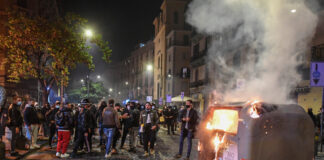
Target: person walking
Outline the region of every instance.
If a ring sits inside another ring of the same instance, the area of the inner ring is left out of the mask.
[[[60,107],[60,103],[59,101],[55,101],[57,102],[53,105],[52,106],[50,110],[49,111],[48,110],[46,114],[47,120],[47,122],[49,126],[49,137],[48,141],[50,149],[52,149],[53,138],[56,132],[55,116],[58,111]]]
[[[159,119],[157,112],[154,110],[152,110],[152,106],[148,101],[145,106],[146,108],[145,110],[141,112],[140,117],[140,123],[142,124],[144,133],[143,132],[144,142],[144,152],[145,150],[144,156],[149,156],[149,152],[148,145],[150,142],[150,154],[153,155],[155,154],[154,147],[155,142],[156,138],[156,132],[158,127]]]
[[[117,152],[117,149],[116,148],[118,139],[121,137],[121,132],[117,131],[119,132],[116,132],[118,129],[116,126],[115,131],[115,132],[113,136],[112,149],[111,153],[114,154],[118,153]],[[114,107],[114,108],[118,115],[118,117],[120,124],[120,129],[122,128],[122,124],[121,120],[122,122],[121,115],[121,105],[118,103],[116,103]]]
[[[102,101],[99,106],[98,113],[97,111],[97,116],[99,127],[99,131],[100,141],[99,146],[103,146],[101,145],[105,144],[103,138],[104,135],[103,134],[102,120],[103,121],[102,115],[104,108],[108,107],[107,106],[107,103],[104,101]]]
[[[15,96],[13,99],[13,103],[9,106],[8,113],[8,126],[12,133],[11,146],[11,150],[10,152],[11,156],[18,156],[18,152],[15,151],[16,145],[16,141],[18,138],[20,131],[21,133],[21,128],[23,124],[23,120],[22,115],[20,111],[20,108],[22,104],[22,100],[21,97]]]
[[[130,128],[131,130],[132,125],[132,121],[130,113],[130,104],[129,102],[126,106],[126,107],[122,113],[122,117],[121,115],[123,126],[124,124],[122,138],[121,142],[120,149],[123,149],[124,144],[127,136],[129,133]]]
[[[178,154],[174,157],[177,158],[181,158],[182,156],[184,139],[187,137],[187,146],[188,144],[187,154],[185,159],[188,160],[189,160],[192,146],[192,141],[198,120],[199,119],[197,111],[193,108],[193,105],[191,100],[187,100],[186,103],[186,109],[183,109],[180,115],[180,118],[182,122],[180,139],[179,150]]]
[[[95,106],[96,105],[86,105],[87,112],[89,112],[88,114],[90,115],[89,122],[89,128],[90,128],[89,132],[88,139],[90,149],[90,153],[92,150],[92,138],[95,133],[95,129],[97,128],[97,123],[96,114],[97,110]]]
[[[110,150],[113,139],[114,133],[116,128],[117,128],[119,132],[121,132],[120,120],[119,119],[118,114],[114,108],[114,100],[112,99],[111,98],[108,102],[108,107],[106,107],[103,111],[102,115],[103,119],[103,123],[104,133],[105,134],[107,138],[106,145],[106,149],[105,158],[109,158],[111,157],[111,153]]]
[[[91,105],[89,100],[87,99],[85,99],[81,101],[80,111],[78,115],[76,132],[77,136],[77,138],[74,144],[73,151],[71,157],[74,158],[77,156],[77,152],[81,145],[83,145],[85,142],[88,154],[90,151],[90,147],[88,139],[89,133],[91,132],[90,129],[90,120],[91,116],[90,112],[88,112],[87,108]]]
[[[29,140],[30,148],[31,149],[41,148],[39,147],[41,146],[37,145],[38,131],[40,123],[39,119],[38,118],[35,106],[35,100],[31,99],[30,98],[27,102],[24,113],[24,119],[26,131],[26,136]]]
[[[164,111],[165,120],[167,125],[168,132],[168,135],[170,135],[170,129],[173,135],[175,134],[174,132],[174,127],[173,122],[174,116],[173,118],[174,114],[174,113],[171,106],[167,106],[169,107]]]
[[[136,153],[137,135],[138,137],[139,128],[140,112],[138,108],[136,107],[134,102],[131,102],[130,104],[130,108],[131,124],[131,128],[129,130],[129,135],[130,147],[129,152],[132,152]]]
[[[49,103],[47,103],[42,107],[41,112],[44,116],[45,118],[42,124],[43,128],[43,135],[44,137],[48,137],[49,135],[49,125],[47,120],[46,119],[46,114],[49,110],[50,111],[51,108]]]
[[[71,134],[70,132],[72,127],[73,121],[72,115],[71,112],[72,112],[69,108],[65,107],[60,107],[59,111],[57,112],[55,116],[55,120],[58,131],[58,140],[56,154],[57,157],[65,158],[69,157],[69,154],[66,153],[69,143]]]

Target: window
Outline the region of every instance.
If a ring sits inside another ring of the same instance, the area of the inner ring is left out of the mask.
[[[158,69],[160,69],[160,57],[158,57]]]
[[[183,58],[185,61],[186,57],[186,53],[182,53],[183,54]]]
[[[174,20],[174,24],[178,24],[178,12],[174,12],[174,16],[173,14]]]
[[[158,82],[157,87],[157,97],[160,97],[160,84]]]
[[[183,39],[184,43],[184,45],[189,45],[189,36],[188,35],[184,35]]]
[[[190,76],[190,72],[189,68],[185,67],[184,66],[181,70],[181,78],[189,78]]]
[[[168,83],[168,92],[170,92],[170,83]]]
[[[199,43],[194,46],[194,50],[193,53],[194,51],[193,55],[194,57],[197,56],[198,56],[199,52]]]
[[[168,74],[171,74],[171,69],[169,69],[168,72]]]
[[[171,62],[171,55],[169,55],[168,58],[169,62]]]
[[[195,72],[195,82],[199,81],[198,80],[198,69],[196,69]]]

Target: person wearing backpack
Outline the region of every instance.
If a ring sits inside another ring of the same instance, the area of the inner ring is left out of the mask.
[[[56,113],[55,118],[56,126],[58,130],[58,140],[56,154],[57,157],[65,158],[69,157],[69,154],[66,153],[69,143],[71,134],[70,132],[72,127],[73,121],[72,115],[71,112],[73,111],[66,107],[60,107],[59,111]]]
[[[139,128],[140,113],[139,108],[138,110],[135,106],[135,104],[136,103],[132,102],[130,104],[130,113],[132,124],[132,126],[129,131],[130,143],[130,147],[129,152],[134,152],[135,154],[136,150],[135,147],[137,143],[135,142],[137,142],[136,138],[138,134]]]

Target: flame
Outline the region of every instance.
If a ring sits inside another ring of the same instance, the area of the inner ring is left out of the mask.
[[[249,113],[250,111],[250,117],[255,119],[260,117],[259,113],[258,112],[256,106],[257,108],[257,104],[261,101],[256,100],[251,103],[252,108],[251,106]]]
[[[217,133],[216,136],[213,141],[214,146],[215,148],[215,152],[216,156],[215,156],[217,159],[217,155],[221,144],[222,146],[223,143],[225,138],[225,134],[224,136],[219,136]]]
[[[198,141],[198,152],[200,152],[202,147],[200,141]]]
[[[209,130],[221,130],[225,132],[228,132],[236,134],[237,133],[238,123],[238,111],[234,110],[220,109],[216,109],[210,122],[208,122],[206,128]]]

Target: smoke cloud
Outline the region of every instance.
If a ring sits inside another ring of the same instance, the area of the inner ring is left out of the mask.
[[[214,61],[208,68],[213,73],[208,76],[216,79],[212,87],[215,88],[217,93],[222,95],[224,101],[246,101],[252,98],[259,98],[265,102],[278,103],[292,103],[289,99],[289,95],[291,91],[301,79],[301,75],[297,74],[297,67],[303,63],[307,52],[309,43],[314,34],[318,19],[317,16],[303,0],[193,0],[189,5],[187,16],[187,22],[196,28],[198,32],[211,36],[212,40],[208,49],[208,59]],[[236,84],[241,81],[241,85]]]

